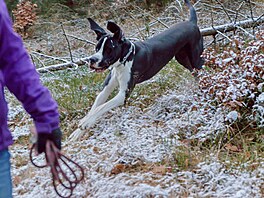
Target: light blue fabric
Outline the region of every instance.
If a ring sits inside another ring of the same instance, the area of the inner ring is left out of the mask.
[[[10,154],[8,150],[6,149],[1,151],[0,152],[0,198],[12,198],[12,187],[11,174],[10,167],[11,169],[10,160]]]

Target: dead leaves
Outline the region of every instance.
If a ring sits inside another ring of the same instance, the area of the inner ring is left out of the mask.
[[[142,164],[134,165],[134,166],[121,163],[117,163],[113,168],[112,167],[111,174],[115,175],[118,174],[125,172],[149,172],[149,171],[154,173],[155,174],[164,175],[168,173],[172,173],[173,168],[170,166],[161,165],[157,164]]]
[[[216,49],[206,49],[203,55],[205,59],[205,66],[208,71],[202,71],[200,75],[199,87],[201,92],[202,104],[226,110],[230,112],[234,111],[238,112],[238,119],[232,120],[237,122],[236,130],[244,130],[245,122],[253,122],[252,128],[261,127],[261,120],[263,120],[263,114],[259,113],[262,108],[257,101],[258,97],[263,91],[262,87],[264,76],[264,71],[263,67],[264,61],[263,49],[264,43],[264,31],[260,31],[256,34],[258,39],[246,42],[241,38],[236,37],[230,44],[217,51]],[[239,152],[237,148],[227,145],[227,150]],[[234,124],[233,123],[225,123],[227,124]]]
[[[124,164],[116,164],[111,171],[111,174],[118,174],[124,172],[127,167],[128,169],[128,166]]]
[[[158,166],[153,166],[152,171],[155,175],[156,174],[164,175],[168,173],[171,173],[172,171],[172,167],[170,167],[163,165],[156,165]]]
[[[21,35],[21,36],[26,37],[28,36],[28,32],[27,31],[29,27],[35,24],[36,20],[36,11],[37,5],[32,3],[29,1],[23,1],[18,4],[16,10],[13,11],[13,14],[15,19],[14,23],[14,27],[15,31]]]
[[[224,148],[229,151],[234,152],[242,152],[243,150],[239,147],[230,143],[227,143]]]

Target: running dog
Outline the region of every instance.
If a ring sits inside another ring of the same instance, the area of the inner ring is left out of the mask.
[[[129,96],[136,84],[138,84],[149,79],[159,72],[174,56],[177,61],[191,72],[195,69],[201,69],[204,62],[201,56],[203,49],[203,40],[197,25],[197,17],[195,9],[188,0],[184,0],[190,12],[190,17],[188,21],[178,23],[168,29],[157,35],[152,37],[145,41],[132,42],[126,39],[120,27],[115,23],[111,21],[108,21],[107,28],[112,34],[108,33],[94,21],[90,18],[88,18],[91,29],[96,33],[97,37],[96,53],[89,57],[89,64],[90,68],[98,72],[102,72],[110,68],[110,72],[105,81],[102,92],[97,97],[90,111],[79,123],[79,128],[69,137],[72,139],[77,139],[83,134],[83,130],[90,127],[96,122],[97,118],[101,116],[105,113],[114,108],[124,104],[126,100]],[[108,101],[107,100],[112,91],[119,86],[119,92],[115,97]]]

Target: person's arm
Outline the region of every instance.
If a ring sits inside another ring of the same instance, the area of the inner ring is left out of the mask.
[[[59,117],[57,104],[52,97],[48,89],[41,84],[39,77],[34,65],[32,63],[20,37],[14,32],[12,27],[12,23],[5,4],[3,0],[0,0],[0,66],[3,73],[5,86],[12,92],[23,105],[26,111],[31,115],[33,119],[38,133],[49,134],[54,130],[59,128]]]

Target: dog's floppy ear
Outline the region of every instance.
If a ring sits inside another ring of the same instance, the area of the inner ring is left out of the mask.
[[[124,36],[123,33],[121,29],[117,24],[112,21],[108,21],[107,25],[107,29],[113,33],[114,33],[114,39],[115,37],[118,41],[122,41],[122,40]]]
[[[103,36],[107,34],[104,29],[99,26],[95,21],[90,18],[88,18],[88,22],[89,20],[91,30],[92,30],[96,33],[97,37],[96,39],[98,40]]]

